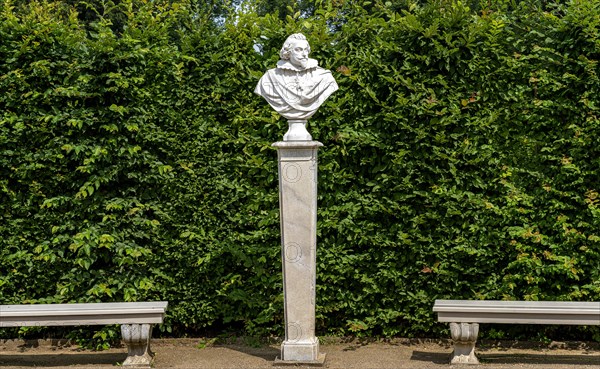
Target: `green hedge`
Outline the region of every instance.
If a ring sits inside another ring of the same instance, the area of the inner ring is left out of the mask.
[[[534,1],[472,8],[458,1],[345,3],[320,7],[308,18],[298,13],[282,22],[277,14],[258,16],[250,5],[216,25],[185,2],[127,0],[112,8],[98,8],[91,22],[64,3],[35,1],[19,6],[4,1],[0,10],[0,253],[0,304],[168,300],[171,307],[163,330],[176,334],[236,331],[259,335],[282,334],[283,315],[276,154],[270,144],[281,139],[286,124],[253,90],[260,76],[278,60],[278,50],[289,33],[305,32],[321,65],[332,70],[340,88],[309,122],[311,134],[325,145],[320,153],[318,243],[317,326],[319,334],[439,336],[445,328],[430,311],[435,298],[600,301],[600,184],[599,109],[600,6],[593,0],[538,4]],[[553,328],[538,328],[545,335],[555,334]],[[598,329],[585,336],[598,338]]]

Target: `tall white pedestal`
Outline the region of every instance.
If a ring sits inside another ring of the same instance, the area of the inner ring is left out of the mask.
[[[317,150],[323,145],[316,141],[286,141],[273,144],[278,150],[281,228],[282,240],[282,254],[284,293],[285,339],[281,347],[281,357],[275,361],[279,364],[307,364],[320,365],[324,363],[325,355],[319,353],[319,341],[315,334],[315,297],[316,267],[317,183]]]

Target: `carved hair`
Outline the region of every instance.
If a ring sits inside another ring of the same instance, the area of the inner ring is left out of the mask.
[[[280,51],[280,58],[283,60],[289,60],[290,58],[290,53],[294,44],[295,40],[302,40],[307,41],[306,37],[302,34],[301,33],[297,33],[289,36],[288,37],[284,43],[284,44]],[[310,54],[310,46],[308,46],[308,51]]]

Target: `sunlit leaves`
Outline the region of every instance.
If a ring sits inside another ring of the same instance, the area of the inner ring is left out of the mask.
[[[340,87],[308,123],[313,137],[325,144],[319,153],[317,328],[320,333],[367,335],[430,335],[441,330],[430,308],[435,298],[598,300],[599,296],[599,151],[598,6],[588,0],[539,9],[526,2],[495,2],[485,9],[484,2],[327,2],[322,9],[286,8],[285,17],[255,14],[251,9],[224,20],[221,28],[206,23],[187,2],[139,2],[130,0],[84,24],[63,4],[35,2],[18,9],[3,2],[0,18],[0,264],[0,298],[2,303],[41,302],[169,300],[171,308],[164,330],[175,334],[211,327],[243,330],[254,335],[282,334],[283,315],[276,154],[270,143],[281,139],[286,124],[253,90],[259,77],[277,62],[280,45],[289,33],[304,31],[321,66],[331,70]]]

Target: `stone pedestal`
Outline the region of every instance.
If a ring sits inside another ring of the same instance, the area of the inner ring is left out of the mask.
[[[452,364],[480,364],[475,354],[475,345],[477,340],[479,327],[478,323],[450,323],[451,336],[454,343],[454,348],[450,362]]]
[[[308,123],[307,120],[288,120],[288,130],[284,136],[283,141],[312,141],[312,137],[306,128]]]
[[[285,339],[281,347],[281,357],[276,361],[277,365],[286,364],[323,364],[325,356],[319,353],[319,342],[315,334],[315,294],[316,272],[316,231],[317,209],[317,152],[322,143],[315,141],[285,141],[272,144],[278,149],[281,228],[282,240],[282,254],[284,293]]]
[[[121,327],[122,337],[128,349],[128,356],[122,365],[123,367],[144,368],[151,368],[154,355],[150,348],[150,344],[152,325],[150,324],[122,324]]]

